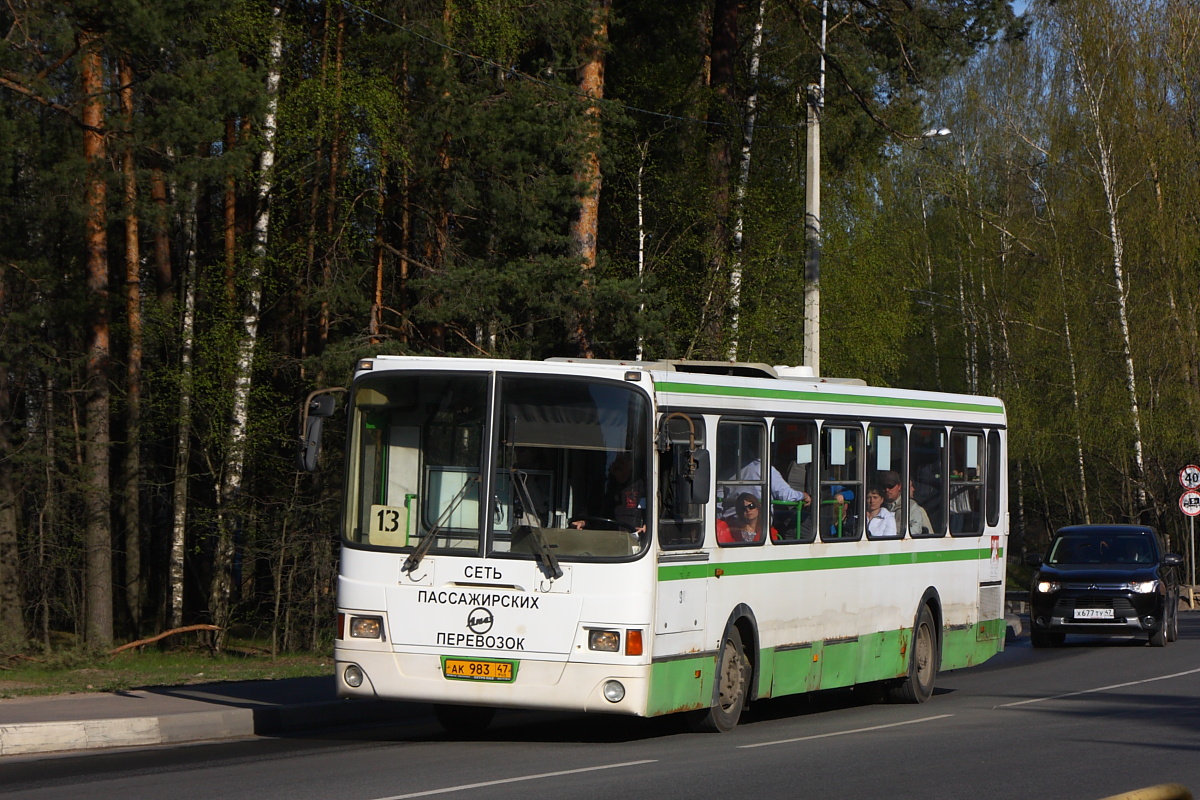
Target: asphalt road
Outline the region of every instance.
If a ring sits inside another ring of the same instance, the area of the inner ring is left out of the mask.
[[[1033,650],[1024,637],[985,665],[940,676],[935,698],[920,706],[880,704],[872,691],[844,691],[755,703],[733,734],[708,735],[688,733],[678,719],[641,720],[612,717],[504,712],[484,738],[450,741],[424,711],[397,723],[355,730],[342,729],[292,738],[255,738],[223,743],[55,756],[6,758],[0,765],[0,792],[6,800],[41,798],[198,798],[393,800],[426,796],[460,800],[539,797],[678,800],[713,797],[762,798],[1043,798],[1092,800],[1160,783],[1182,783],[1200,796],[1200,614],[1183,614],[1180,640],[1161,650],[1127,639],[1080,639],[1054,650]]]

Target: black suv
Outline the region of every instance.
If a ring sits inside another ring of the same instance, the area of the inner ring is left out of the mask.
[[[1031,641],[1035,648],[1061,645],[1067,633],[1125,635],[1148,635],[1150,645],[1160,647],[1178,637],[1179,576],[1180,554],[1164,553],[1154,529],[1138,525],[1076,525],[1058,530],[1044,558],[1039,554],[1026,554],[1025,563],[1039,568],[1033,579],[1030,594]]]

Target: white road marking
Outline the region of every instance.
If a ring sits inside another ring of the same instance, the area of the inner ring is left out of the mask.
[[[656,759],[611,764],[567,770],[521,776],[429,790],[380,798],[375,800],[402,800],[461,791],[525,781],[549,778],[594,771],[656,763]]]
[[[873,731],[932,721],[947,718],[953,716],[951,713],[918,719],[900,722],[815,735],[739,746],[739,749],[744,749],[813,740]]]
[[[1023,700],[996,706],[997,709],[1014,707],[1046,701],[1066,698],[1144,684],[1200,673],[1200,667],[1196,669],[1134,681],[1127,682],[1051,696]]]

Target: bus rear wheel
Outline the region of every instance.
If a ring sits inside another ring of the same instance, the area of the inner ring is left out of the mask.
[[[932,696],[940,659],[933,617],[928,605],[923,605],[918,615],[910,646],[908,670],[906,677],[888,687],[887,696],[891,702],[908,704],[923,703]]]
[[[495,709],[490,707],[450,705],[434,704],[435,717],[444,730],[452,736],[468,736],[481,734],[487,730],[495,715]]]
[[[740,633],[736,627],[731,627],[724,640],[717,666],[718,702],[713,707],[694,713],[693,726],[695,730],[703,732],[728,732],[737,725],[745,705],[751,671],[749,661],[745,653]]]

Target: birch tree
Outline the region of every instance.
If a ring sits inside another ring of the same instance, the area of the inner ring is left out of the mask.
[[[729,360],[736,360],[738,356],[738,344],[743,266],[742,260],[746,210],[745,206],[758,104],[757,83],[767,0],[760,0],[758,14],[751,42],[749,77],[750,88],[746,103],[746,118],[744,126],[734,204],[736,217],[734,225],[732,246],[733,260],[730,278],[729,299],[731,338],[728,353]]]
[[[233,384],[232,408],[225,452],[225,466],[218,495],[218,539],[215,549],[210,603],[213,621],[220,628],[215,638],[216,650],[224,649],[231,615],[232,573],[235,550],[234,534],[248,453],[249,406],[256,346],[270,223],[270,199],[273,186],[278,99],[283,43],[282,9],[275,5],[267,59],[267,107],[262,126],[262,150],[259,163],[256,208],[243,308],[242,328],[238,344]]]
[[[1111,128],[1113,121],[1110,93],[1122,90],[1115,82],[1114,70],[1124,59],[1122,52],[1124,20],[1114,27],[1115,16],[1097,15],[1086,9],[1074,8],[1094,24],[1084,28],[1085,21],[1071,16],[1072,9],[1064,9],[1060,21],[1063,45],[1069,57],[1090,125],[1087,153],[1102,190],[1110,251],[1110,268],[1117,311],[1117,324],[1125,370],[1125,385],[1133,434],[1134,461],[1136,472],[1133,479],[1138,509],[1146,505],[1146,480],[1142,425],[1128,311],[1128,291],[1126,285],[1125,242],[1122,226],[1122,202],[1131,187],[1121,182]]]
[[[197,283],[196,253],[197,217],[196,206],[198,188],[194,180],[188,188],[182,226],[185,245],[182,308],[179,339],[178,426],[176,433],[172,503],[173,512],[168,563],[168,621],[171,629],[183,626],[186,536],[187,530],[193,407],[193,355],[195,344],[195,326]]]

